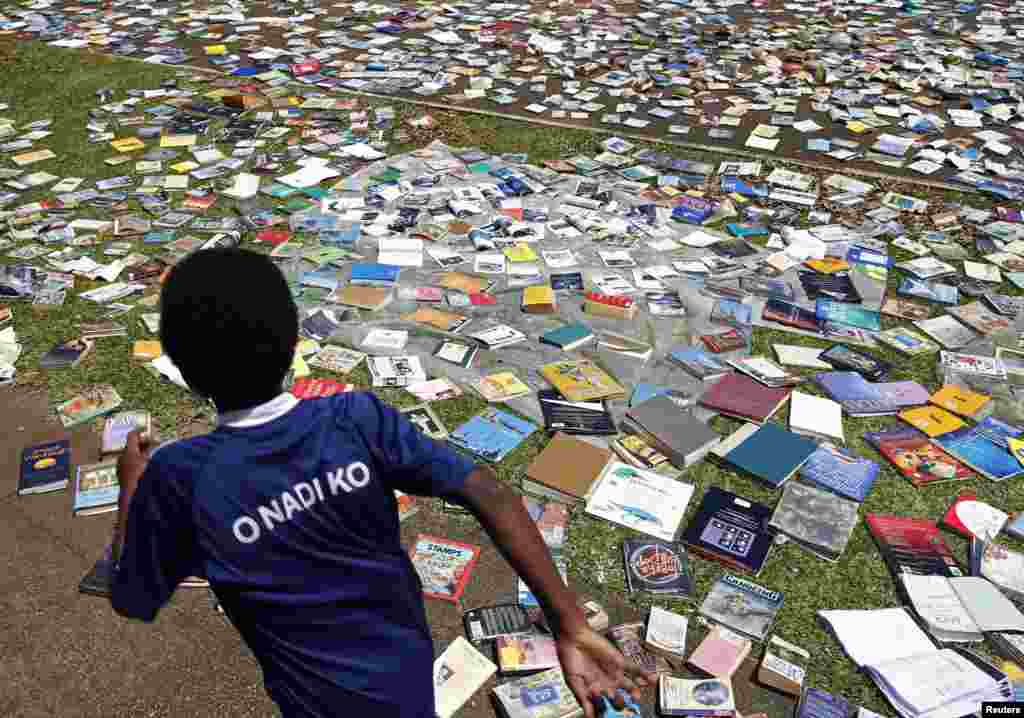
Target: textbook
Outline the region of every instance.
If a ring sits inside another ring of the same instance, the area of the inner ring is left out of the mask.
[[[763,423],[776,412],[789,397],[790,389],[768,387],[747,376],[733,373],[723,376],[698,400],[701,405],[725,415],[758,423]]]
[[[684,546],[680,543],[651,539],[626,539],[623,543],[626,583],[627,589],[631,592],[645,593],[672,598],[692,598],[693,588]]]
[[[462,636],[458,636],[433,663],[433,681],[435,693],[435,708],[438,718],[451,718],[484,684],[496,672],[497,667]]]
[[[77,516],[87,516],[116,511],[120,489],[117,472],[117,460],[109,460],[100,463],[84,464],[78,467],[74,490],[73,513]]]
[[[842,555],[858,521],[859,503],[810,485],[791,481],[784,487],[782,495],[769,522],[770,526],[821,558],[834,562]]]
[[[809,438],[792,433],[775,423],[769,422],[762,425],[748,423],[742,426],[713,449],[711,453],[725,463],[763,482],[772,488],[778,488],[797,472],[817,448],[817,442]]]
[[[900,411],[898,417],[929,437],[934,438],[961,428],[966,424],[953,414],[937,406],[929,405]]]
[[[410,548],[410,558],[422,583],[424,596],[457,603],[465,590],[480,552],[480,547],[444,538],[439,538],[424,534],[419,534],[414,546]]]
[[[560,393],[570,401],[592,401],[596,399],[619,398],[625,397],[625,390],[619,383],[600,367],[589,359],[571,359],[550,363],[541,367],[540,374]]]
[[[489,408],[469,420],[449,434],[448,442],[488,461],[498,463],[510,452],[521,444],[526,438],[537,430],[536,424],[504,411],[494,408]]]
[[[954,384],[945,384],[930,399],[931,403],[957,415],[971,419],[975,421],[980,421],[987,417],[992,411],[993,406],[991,397]]]
[[[610,451],[565,434],[558,432],[528,466],[522,484],[523,491],[530,494],[547,497],[569,504],[583,500],[611,457]]]
[[[879,474],[880,466],[875,462],[828,443],[822,443],[800,468],[799,473],[801,478],[838,495],[861,503],[870,491]]]
[[[586,504],[586,514],[668,541],[673,540],[694,491],[694,486],[662,475],[647,471],[613,460],[604,469],[592,488]]]
[[[763,567],[773,543],[773,535],[767,525],[773,510],[764,505],[747,499],[713,485],[707,488],[695,513],[681,539],[691,551],[708,559],[720,562],[733,569],[757,575]]]
[[[767,589],[750,581],[731,574],[726,574],[716,580],[699,609],[700,614],[711,621],[757,641],[764,640],[768,635],[777,615],[783,604],[784,597],[781,592]]]
[[[71,453],[70,440],[60,439],[30,446],[23,449],[21,457],[21,469],[17,491],[18,496],[47,493],[64,489],[68,484],[70,476],[70,459]]]

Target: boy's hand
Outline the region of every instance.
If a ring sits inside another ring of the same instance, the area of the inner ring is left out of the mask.
[[[585,718],[595,718],[594,701],[605,695],[619,709],[624,708],[624,701],[618,692],[620,688],[630,693],[635,700],[639,700],[640,690],[657,682],[656,674],[645,672],[634,664],[628,663],[620,652],[606,639],[588,627],[583,627],[575,632],[562,634],[557,640],[558,653],[566,680],[584,710]]]
[[[148,463],[151,446],[150,436],[143,436],[139,430],[133,430],[128,435],[125,449],[118,458],[117,469],[120,490],[118,504],[118,515],[111,547],[112,556],[115,561],[119,560],[123,547],[127,523],[128,509],[135,491]]]

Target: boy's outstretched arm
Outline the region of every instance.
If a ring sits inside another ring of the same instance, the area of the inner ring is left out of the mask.
[[[617,707],[623,707],[623,702],[617,691],[622,688],[637,695],[638,689],[656,682],[656,676],[642,671],[634,665],[626,663],[621,653],[608,641],[589,627],[573,593],[566,587],[551,559],[549,551],[517,493],[500,481],[489,467],[478,467],[467,479],[461,492],[466,503],[476,516],[503,555],[536,596],[557,639],[559,655],[567,682],[583,707],[587,718],[594,717],[593,699],[603,695],[613,700]]]

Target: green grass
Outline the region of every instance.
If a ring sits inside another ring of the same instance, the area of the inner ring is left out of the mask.
[[[120,99],[128,88],[150,88],[165,79],[194,73],[20,43],[0,67],[0,101],[10,103],[10,109],[0,113],[21,125],[38,119],[53,119],[52,135],[37,144],[57,152],[58,158],[27,169],[95,179],[130,173],[131,165],[109,168],[102,160],[115,154],[108,144],[88,145],[84,126],[98,88],[112,88]],[[891,713],[878,691],[843,655],[838,644],[817,623],[814,612],[819,609],[884,607],[898,604],[891,578],[863,523],[858,526],[842,559],[834,565],[817,559],[792,544],[776,548],[758,582],[785,593],[785,606],[776,625],[780,635],[809,649],[814,657],[808,682],[883,713]],[[19,363],[18,384],[46,389],[53,404],[68,398],[84,385],[114,383],[128,407],[149,409],[165,437],[177,434],[198,415],[202,426],[212,417],[209,406],[155,377],[129,357],[132,341],[149,337],[138,319],[139,309],[118,319],[129,326],[130,337],[98,340],[96,351],[76,369],[46,372],[35,369],[39,356],[57,341],[75,336],[79,322],[97,320],[106,309],[77,298],[79,292],[95,285],[80,281],[63,306],[39,312],[25,305],[15,306],[15,327],[26,349]],[[410,130],[411,140],[389,146],[390,154],[413,149],[438,138],[454,146],[476,146],[494,153],[529,152],[531,162],[598,152],[601,135],[575,130],[531,127],[523,122],[431,111],[439,126],[432,131]],[[1024,510],[1024,490],[1019,480],[999,484],[982,480],[916,489],[885,464],[881,476],[862,511],[940,518],[956,494],[970,488],[982,499],[1005,509]],[[586,517],[577,509],[571,523],[568,544],[572,587],[598,600],[625,596],[620,541],[634,533]],[[771,505],[778,494],[705,461],[682,476],[698,488],[694,506],[705,488],[714,484]],[[934,357],[909,360],[882,349],[879,354],[897,366],[893,379],[912,378],[934,388]],[[502,479],[515,483],[545,440],[538,433],[496,467]],[[468,395],[435,405],[443,421],[452,428],[482,409],[484,403]],[[862,441],[862,433],[896,423],[890,418],[845,421],[849,445],[858,453],[878,458]],[[822,341],[757,329],[753,352],[770,354],[770,343],[825,345]],[[698,598],[704,595],[721,568],[696,558],[692,564]],[[906,193],[927,197],[937,204],[953,200],[981,205],[979,198],[905,188]],[[388,105],[397,108],[399,122],[425,113],[424,109],[392,102],[362,100],[361,106]],[[401,407],[416,403],[405,391],[380,391],[385,400]],[[627,595],[626,600],[638,611],[652,603],[648,598]],[[213,361],[245,363],[245,346],[234,356],[209,358]],[[346,379],[366,387],[369,383],[365,370],[359,369]],[[964,560],[964,542],[949,534],[947,539]],[[910,218],[911,235],[924,230],[923,219]],[[719,419],[713,425],[723,434],[737,423]],[[45,189],[24,194],[24,202],[46,197]],[[714,161],[714,156],[685,153],[686,158]],[[674,603],[675,609],[691,613],[694,604]],[[106,260],[98,250],[89,254],[101,262]],[[104,216],[91,210],[78,216]],[[152,251],[138,242],[139,251]],[[896,251],[895,259],[909,258]]]

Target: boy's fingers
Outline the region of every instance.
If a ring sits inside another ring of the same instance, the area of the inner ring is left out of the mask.
[[[594,718],[594,710],[590,698],[590,692],[588,691],[582,676],[574,674],[570,674],[566,676],[569,685],[583,709],[585,718]]]

